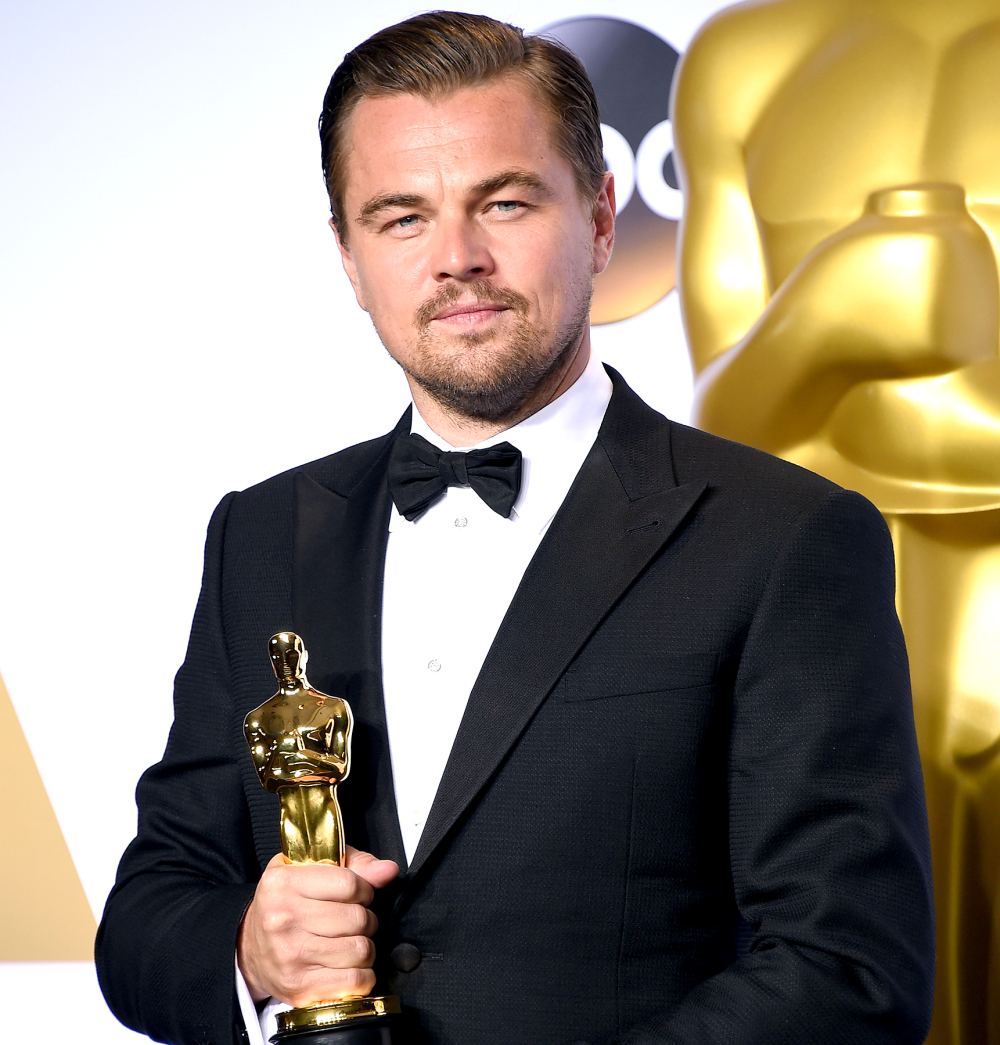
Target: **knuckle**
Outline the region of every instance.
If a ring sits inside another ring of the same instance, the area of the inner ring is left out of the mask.
[[[355,936],[350,939],[353,960],[355,965],[361,968],[365,968],[369,967],[374,963],[375,953],[375,949],[373,941],[368,936]]]
[[[324,866],[330,898],[343,902],[347,902],[353,899],[354,885],[354,876],[344,868],[337,866]]]
[[[366,935],[368,927],[368,909],[359,904],[352,904],[345,907],[346,922],[351,935]]]
[[[366,968],[351,968],[343,971],[343,978],[345,989],[352,994],[365,995],[373,989],[375,982],[374,972]]]
[[[254,902],[266,909],[282,905],[287,902],[288,897],[293,895],[294,882],[290,881],[287,876],[277,870],[273,872],[266,872],[259,882],[257,888]]]
[[[262,927],[266,933],[274,935],[282,933],[288,929],[291,923],[291,919],[289,913],[283,909],[271,909],[261,914],[260,922]]]
[[[279,891],[287,887],[290,879],[291,865],[282,864],[270,864],[262,874],[260,881],[260,888],[272,891]]]
[[[344,900],[366,904],[371,902],[374,897],[374,891],[369,883],[352,871],[346,868],[338,867],[339,887],[341,889]]]

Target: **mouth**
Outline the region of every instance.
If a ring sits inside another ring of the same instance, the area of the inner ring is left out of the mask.
[[[494,302],[479,301],[467,303],[451,305],[438,312],[432,317],[432,321],[445,323],[449,325],[465,327],[481,325],[489,322],[502,313],[508,311],[509,306]]]

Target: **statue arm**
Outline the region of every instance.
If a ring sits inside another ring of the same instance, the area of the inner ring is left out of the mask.
[[[899,205],[906,187],[876,185],[863,213],[862,205],[838,227],[832,218],[825,233],[780,282],[770,274],[747,177],[746,145],[785,70],[784,50],[807,55],[809,39],[782,40],[781,32],[796,33],[776,25],[769,14],[792,12],[780,4],[748,5],[713,21],[692,45],[679,71],[674,120],[686,206],[681,236],[680,293],[695,371],[695,419],[701,427],[788,457],[865,490],[864,478],[830,464],[828,425],[842,400],[865,382],[902,383],[997,360],[997,274],[990,243],[949,191],[927,191],[922,214]],[[966,410],[955,409],[955,423],[937,434],[961,449],[982,426]],[[908,432],[896,428],[889,446],[906,457]],[[877,395],[886,419],[893,408],[890,391],[883,387]],[[993,421],[984,433],[989,446],[998,428]],[[949,387],[952,398],[962,394],[963,381]],[[986,411],[1000,416],[1000,402]]]
[[[294,760],[296,768],[302,771],[309,770],[317,779],[321,779],[333,784],[337,784],[342,781],[347,774],[348,762],[345,753],[336,751],[324,752],[312,747],[303,746],[299,757]]]
[[[760,234],[750,198],[744,162],[743,139],[756,113],[758,100],[752,88],[747,95],[734,94],[732,80],[718,73],[738,60],[731,24],[734,16],[727,13],[712,20],[701,30],[682,59],[678,72],[672,104],[676,162],[685,203],[679,248],[681,277],[679,293],[696,373],[738,342],[766,308],[770,291]]]
[[[997,319],[997,274],[985,237],[961,214],[909,219],[867,213],[815,246],[800,262],[771,297],[760,316],[741,339],[703,368],[696,379],[696,414],[702,427],[805,463],[797,454],[797,448],[827,434],[823,430],[846,395],[865,382],[909,381],[962,370],[996,357]],[[887,198],[903,190],[887,188],[876,195]]]
[[[827,427],[832,446],[843,457],[875,475],[887,473],[893,479],[947,491],[950,503],[962,492],[969,508],[1000,507],[1000,358],[993,358],[936,376],[864,382],[851,389],[836,408]],[[894,507],[890,495],[884,498],[886,511]]]
[[[296,737],[297,747],[302,759],[302,764],[312,764],[318,777],[326,777],[332,785],[341,782],[349,773],[349,745],[352,726],[351,713],[345,702],[338,698],[320,694],[322,700],[335,702],[333,708],[323,713],[327,717],[325,722],[315,723],[299,732]]]
[[[799,429],[812,430],[830,408],[829,384],[819,394],[809,386],[816,365],[810,350],[816,329],[812,270],[794,273],[778,289],[772,285],[760,229],[751,197],[746,164],[746,141],[790,61],[805,46],[791,18],[778,25],[758,4],[717,15],[697,36],[681,62],[673,104],[676,154],[685,202],[680,241],[680,300],[695,373],[695,418],[700,427],[776,452],[801,433],[775,431],[775,418],[795,413]],[[767,55],[767,69],[762,68],[761,55]]]

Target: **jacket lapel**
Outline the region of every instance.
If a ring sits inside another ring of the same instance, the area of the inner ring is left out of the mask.
[[[705,481],[676,486],[670,448],[670,422],[644,405],[612,370],[615,391],[599,435],[575,483],[524,574],[473,690],[407,877],[416,875],[506,756],[566,667],[633,580],[668,540],[706,488]]]
[[[354,716],[351,770],[348,778],[338,790],[348,843],[405,864],[395,802],[385,723],[381,679],[381,597],[390,504],[385,478],[386,462],[394,433],[377,442],[352,474],[336,483],[301,471],[295,478],[295,536],[293,582],[293,610],[295,626],[311,655],[307,673],[317,689],[347,698]],[[407,414],[399,425],[409,427]]]

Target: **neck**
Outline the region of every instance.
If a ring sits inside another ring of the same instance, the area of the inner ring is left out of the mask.
[[[434,432],[453,447],[471,446],[504,432],[554,401],[576,382],[586,368],[590,358],[589,328],[584,333],[575,351],[569,354],[565,362],[536,387],[515,412],[501,419],[493,420],[471,417],[449,410],[408,377],[414,404],[423,419]]]

